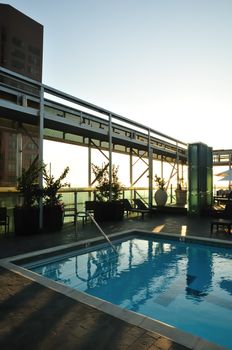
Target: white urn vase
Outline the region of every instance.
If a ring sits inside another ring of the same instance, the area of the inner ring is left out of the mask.
[[[165,205],[167,201],[167,192],[165,190],[159,189],[155,192],[154,199],[155,197],[155,201],[157,205],[158,206],[165,206]]]

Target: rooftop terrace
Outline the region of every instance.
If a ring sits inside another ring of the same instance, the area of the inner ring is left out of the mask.
[[[11,272],[1,267],[0,272],[1,289],[0,293],[2,314],[1,319],[1,330],[0,345],[1,349],[52,349],[56,348],[73,349],[124,349],[181,350],[188,349],[158,334],[143,329],[116,318],[44,287],[35,282],[17,274]],[[147,216],[142,221],[139,217],[133,216],[118,223],[106,223],[102,226],[107,234],[133,229],[143,229],[155,232],[185,235],[189,235],[226,240],[231,240],[232,236],[225,232],[221,232],[210,234],[210,218],[162,214]],[[94,237],[99,235],[94,225],[88,224],[84,226],[78,222],[76,237],[73,223],[65,224],[62,231],[57,233],[20,237],[0,235],[0,254],[1,258],[38,250]]]

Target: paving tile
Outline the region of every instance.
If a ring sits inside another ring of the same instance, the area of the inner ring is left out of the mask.
[[[0,267],[0,304],[0,349],[48,350],[52,349],[81,350],[188,350],[183,346],[175,343],[151,331],[146,331],[142,328],[125,322],[140,322],[136,315],[131,318],[125,313],[125,321],[118,319],[61,294],[46,288],[17,274],[8,271]],[[159,216],[149,216],[142,220],[134,218],[117,223],[107,223],[102,226],[107,234],[136,228],[153,231],[156,227],[163,225],[162,231],[180,235],[183,224],[187,227],[187,234],[210,238],[210,218],[199,217],[198,219],[185,216],[165,215],[160,214]],[[18,237],[11,235],[7,237],[0,235],[0,258],[53,247],[58,245],[76,242],[77,238],[73,224],[66,224],[62,232],[50,234],[41,234],[32,236]],[[93,225],[82,226],[78,224],[78,240],[100,236]],[[215,234],[211,237],[232,241],[232,236],[224,233]]]
[[[154,332],[146,331],[146,335],[153,337],[155,339],[159,339],[160,337],[160,335],[159,334]]]
[[[148,332],[147,332],[143,329],[139,327],[133,326],[128,330],[128,332],[129,334],[139,337],[145,334],[148,334]]]
[[[160,350],[160,348],[159,348],[155,345],[153,344],[150,348],[149,346],[149,350]]]

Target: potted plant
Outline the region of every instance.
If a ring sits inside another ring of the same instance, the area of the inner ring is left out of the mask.
[[[180,179],[180,183],[177,184],[177,187],[175,193],[176,191],[176,204],[179,205],[183,206],[184,205],[187,203],[187,191],[185,187],[184,189],[183,180],[184,179]]]
[[[118,167],[114,165],[112,167],[112,180],[110,184],[109,172],[109,168],[105,163],[101,167],[96,165],[92,164],[92,170],[97,180],[96,193],[96,198],[97,200],[94,207],[94,216],[97,221],[110,221],[119,220],[123,218],[124,212],[124,206],[122,201],[120,201],[121,196],[123,187],[118,178]],[[110,190],[111,192],[111,201],[110,198]]]
[[[63,181],[67,175],[69,171],[69,167],[66,167],[60,176],[56,180],[53,175],[47,173],[46,167],[43,168],[44,190],[44,197],[43,220],[43,224],[45,231],[57,231],[61,229],[63,225],[64,211],[64,206],[61,200],[62,194],[58,193],[59,189],[69,185],[68,183],[63,183]]]
[[[14,208],[14,216],[15,234],[17,235],[38,233],[39,229],[39,202],[43,196],[43,190],[39,186],[38,180],[40,171],[42,171],[44,166],[42,165],[40,166],[38,162],[38,157],[35,159],[27,170],[23,169],[22,174],[17,180],[18,181],[17,190],[20,191],[21,204]]]
[[[20,193],[20,196],[22,201],[20,205],[14,208],[14,215],[15,233],[16,235],[29,234],[34,234],[39,232],[39,204],[43,204],[43,227],[45,231],[54,231],[60,229],[63,224],[63,213],[64,209],[61,200],[62,195],[58,193],[59,188],[68,184],[62,184],[63,179],[65,178],[69,170],[68,166],[56,181],[53,176],[47,174],[45,165],[39,165],[37,157],[27,170],[23,169],[22,174],[18,179],[17,189]],[[38,179],[41,171],[42,171],[45,183],[45,187],[41,188],[39,186]]]
[[[157,206],[165,206],[165,205],[167,201],[167,194],[165,186],[165,180],[162,178],[156,175],[154,180],[158,188],[156,192],[155,193],[155,199]]]

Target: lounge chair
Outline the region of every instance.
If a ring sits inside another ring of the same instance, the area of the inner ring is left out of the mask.
[[[149,213],[149,210],[147,208],[145,209],[136,208],[132,207],[132,206],[128,199],[123,199],[124,208],[124,212],[125,210],[127,213],[127,217],[129,212],[135,212],[139,214],[141,214],[143,220],[145,212],[146,213]]]
[[[147,207],[145,203],[140,199],[134,199],[134,200],[136,207],[137,208],[142,210],[146,210],[150,212],[151,213],[152,213],[157,210],[155,208],[151,208],[151,209]]]
[[[135,204],[137,208],[145,210],[149,210],[149,209],[141,199],[134,199]]]
[[[232,201],[228,201],[228,203],[226,203],[225,208],[222,210],[212,210],[212,216],[216,218],[231,219],[232,219]]]

